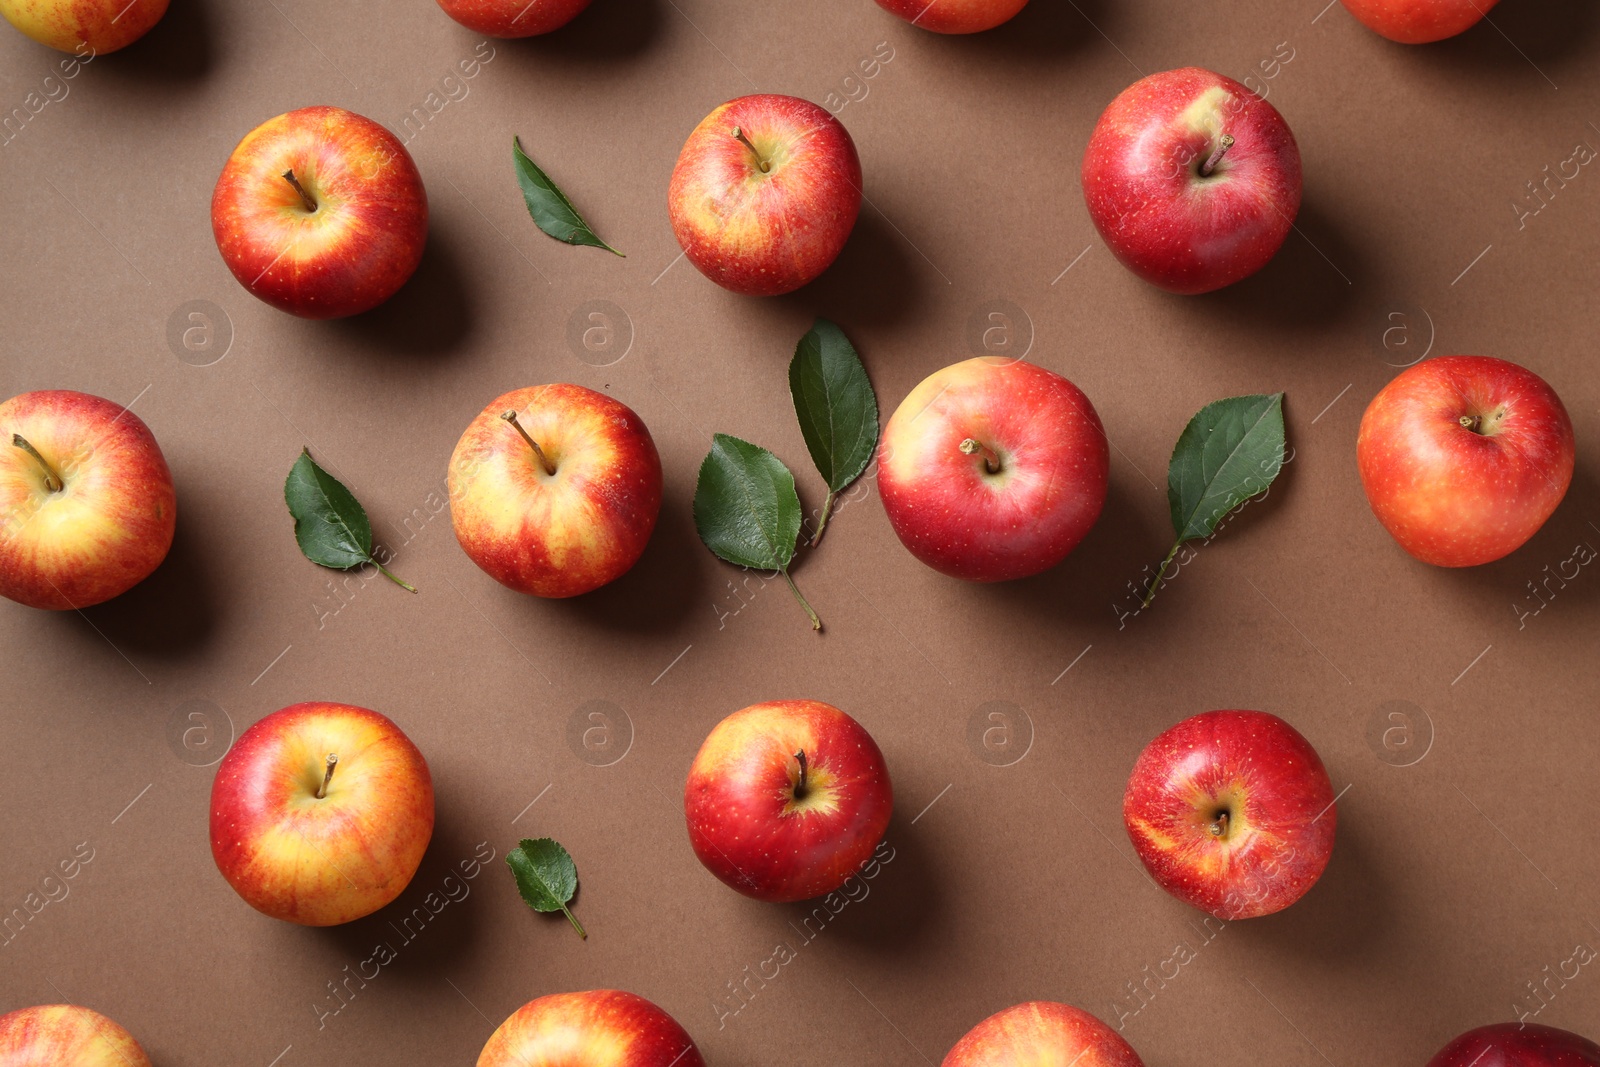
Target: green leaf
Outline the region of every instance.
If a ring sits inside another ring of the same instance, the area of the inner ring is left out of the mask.
[[[1149,587],[1144,602],[1147,607],[1184,541],[1213,536],[1222,518],[1245,501],[1267,490],[1281,470],[1287,448],[1282,408],[1284,393],[1256,394],[1219,400],[1203,407],[1188,423],[1175,446],[1169,466],[1169,504],[1176,540]]]
[[[416,589],[388,572],[371,554],[372,532],[365,510],[344,485],[317,464],[303,448],[286,479],[284,491],[286,503],[295,523],[295,536],[302,553],[313,563],[343,571],[369,562],[391,580],[414,593]]]
[[[563,846],[551,838],[523,840],[507,854],[507,862],[512,871],[523,899],[534,910],[543,913],[559,911],[564,913],[580,936],[586,940],[586,932],[567,906],[577,890],[577,871],[571,856]]]
[[[566,243],[602,248],[619,256],[623,254],[599,238],[590,228],[563,192],[523,151],[518,138],[514,136],[514,156],[518,179],[530,216],[544,233]]]
[[[821,630],[820,621],[793,583],[786,570],[793,557],[800,528],[801,510],[792,473],[773,453],[730,435],[714,434],[713,445],[699,471],[693,505],[695,524],[702,541],[716,556],[742,567],[782,573],[794,594],[812,620],[814,630]]]
[[[863,364],[843,331],[835,323],[819,317],[799,342],[789,368],[790,389],[800,427],[813,461],[829,488],[811,545],[819,543],[837,494],[863,473],[876,447],[879,428],[879,413],[874,391]]]

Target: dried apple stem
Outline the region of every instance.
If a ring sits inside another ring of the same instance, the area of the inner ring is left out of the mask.
[[[1208,828],[1212,836],[1219,838],[1225,837],[1227,835],[1229,823],[1229,815],[1227,811],[1221,811],[1216,816],[1213,822],[1209,824]]]
[[[969,455],[981,452],[984,460],[986,470],[990,475],[999,473],[1001,469],[1001,463],[998,455],[992,449],[973,438],[967,438],[961,442],[959,448],[962,453]]]
[[[763,157],[744,133],[740,127],[733,127],[732,136],[746,146],[755,157],[762,172],[766,173],[770,171],[770,162]]]
[[[1209,157],[1200,168],[1200,176],[1209,177],[1227,152],[1234,145],[1235,140],[1232,136],[1225,134],[1219,138],[1216,146]]]
[[[557,473],[556,465],[550,461],[546,454],[539,445],[527,432],[521,425],[514,410],[508,410],[499,417],[510,423],[523,438],[533,451],[547,474],[553,476]]]
[[[808,760],[805,752],[802,748],[794,754],[799,766],[799,779],[793,790],[794,799],[798,800],[803,799],[808,790],[807,774],[808,770]]]
[[[325,799],[327,790],[339,760],[337,753],[329,753],[326,758],[326,768],[324,778],[315,795],[316,799]]]
[[[823,628],[819,617],[809,604],[794,582],[788,571],[784,569],[782,573],[794,596],[807,613],[811,620],[813,631],[819,631]]]
[[[13,445],[21,449],[32,457],[42,469],[47,489],[52,492],[58,492],[63,489],[64,484],[60,476],[55,470],[43,457],[32,444],[19,434],[13,432],[12,439]]]
[[[315,213],[318,209],[318,204],[295,176],[292,168],[285,171],[282,176],[295,190],[300,196],[308,212]]]

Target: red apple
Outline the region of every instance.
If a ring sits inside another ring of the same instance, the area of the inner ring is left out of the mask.
[[[1026,6],[1027,0],[876,0],[882,8],[922,28],[943,34],[966,34],[984,31],[1000,25],[1011,19]]]
[[[145,35],[165,14],[170,0],[0,0],[0,14],[27,36],[45,45],[74,55],[86,62],[96,56],[122,49]]]
[[[663,489],[662,467],[654,442],[642,420],[626,405],[601,393],[570,383],[523,388],[498,397],[471,422],[459,440],[449,465],[448,490],[454,531],[465,553],[492,578],[517,591],[548,598],[572,597],[605,585],[628,571],[642,554],[658,519]]]
[[[846,129],[824,108],[805,100],[779,94],[744,96],[719,106],[696,127],[685,143],[671,177],[667,201],[673,230],[688,259],[708,278],[735,292],[753,295],[777,295],[794,290],[818,277],[841,252],[855,223],[861,203],[862,172],[855,147]]]
[[[1086,396],[1066,378],[1034,364],[997,357],[977,357],[945,368],[924,379],[899,406],[885,427],[878,484],[889,520],[903,544],[920,560],[945,574],[986,583],[1034,575],[1058,563],[1081,541],[1099,517],[1106,496],[1109,471],[1108,444],[1101,422]]]
[[[1499,0],[1343,0],[1344,6],[1361,22],[1374,31],[1393,41],[1410,44],[1430,43],[1460,34],[1480,21]]]
[[[692,847],[703,865],[726,884],[749,896],[766,901],[787,902],[810,899],[836,890],[871,857],[889,824],[894,795],[883,755],[865,728],[838,708],[812,700],[781,700],[752,705],[725,718],[712,730],[692,763],[685,791],[685,813]]]
[[[150,1067],[150,1061],[141,1047],[128,1031],[114,1021],[88,1008],[66,1005],[48,1005],[20,1009],[0,1017],[0,1067]]]
[[[337,107],[313,106],[276,116],[249,132],[232,153],[215,187],[212,204],[212,228],[224,262],[249,292],[275,307],[311,319],[339,318],[366,311],[388,299],[411,277],[421,260],[427,236],[428,203],[420,175],[402,143],[379,123]]]
[[[434,827],[434,793],[429,769],[421,753],[393,722],[375,711],[340,703],[306,702],[275,711],[246,730],[222,760],[212,789],[210,827],[212,854],[221,873],[247,903],[269,916],[305,925],[330,926],[362,918],[391,902],[406,888],[421,862]]]
[[[1075,1007],[1055,1002],[1036,1001],[1019,1004],[997,1013],[977,1024],[952,1047],[940,1067],[1143,1067],[1142,1061],[1129,1044],[1114,1030],[1094,1016]]]
[[[1124,800],[1124,823],[1137,853],[1155,881],[1177,898],[1227,921],[1277,913],[1302,897],[1320,877],[1332,854],[1337,816],[1334,791],[1320,757],[1305,738],[1281,718],[1259,711],[1212,711],[1185,719],[1156,738],[1143,750],[1130,776]]]
[[[507,1018],[491,1036],[477,1059],[477,1067],[562,1067],[591,1064],[612,1067],[705,1067],[703,1058],[687,1032],[664,1010],[638,995],[613,989],[548,995],[532,1000]]]
[[[1600,1045],[1574,1033],[1534,1023],[1502,1023],[1482,1027],[1462,1034],[1445,1046],[1429,1063],[1428,1067],[1600,1067]]]
[[[549,33],[564,26],[589,6],[590,0],[438,0],[439,6],[455,21],[477,33],[496,38],[524,38]]]
[[[1559,397],[1539,376],[1515,364],[1491,357],[1458,356],[1433,358],[1404,370],[1371,401],[1362,419],[1356,446],[1361,481],[1375,516],[1408,553],[1425,562],[1448,567],[1472,566],[1500,559],[1522,545],[1544,524],[1564,497],[1574,470],[1575,448],[1572,424]]]
[[[1255,273],[1273,257],[1290,231],[1302,199],[1301,159],[1293,134],[1278,111],[1263,98],[1229,77],[1192,67],[1147,76],[1123,91],[1103,113],[1092,135],[1082,165],[1082,186],[1090,216],[1103,240],[1122,263],[1143,279],[1174,293],[1197,294],[1219,289]]]
[[[176,502],[172,478],[159,446],[142,420],[119,404],[88,394],[61,390],[24,393],[0,404],[0,595],[32,607],[63,610],[88,607],[119,595],[149,576],[166,557],[175,534]]]

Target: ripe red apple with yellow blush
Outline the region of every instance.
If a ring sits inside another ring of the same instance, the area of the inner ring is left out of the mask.
[[[871,858],[889,824],[894,795],[883,755],[869,733],[849,715],[829,704],[808,700],[779,700],[752,705],[727,717],[712,730],[693,761],[685,789],[685,815],[693,850],[704,866],[726,884],[753,898],[782,903],[810,899],[836,890]]]
[[[84,608],[118,596],[151,574],[166,557],[175,533],[176,503],[172,477],[160,448],[143,420],[117,403],[81,392],[54,390],[25,393],[0,403],[0,595],[28,606],[59,610]]]
[[[591,0],[438,0],[439,5],[453,20],[477,33],[496,38],[524,38],[549,33],[564,26],[588,7]]]
[[[1337,816],[1334,791],[1322,761],[1308,741],[1283,719],[1256,710],[1212,711],[1185,719],[1153,740],[1140,755],[1129,779],[1123,805],[1126,829],[1138,855],[1154,880],[1172,895],[1219,918],[1230,921],[1276,913],[1301,898],[1321,876],[1332,854]]]
[[[1532,538],[1559,505],[1570,484],[1575,464],[1575,441],[1570,417],[1555,391],[1533,372],[1504,360],[1479,355],[1432,358],[1403,371],[1373,398],[1362,418],[1357,441],[1357,468],[1374,515],[1407,552],[1424,562],[1447,567],[1474,566],[1502,558]]]
[[[246,290],[272,306],[306,318],[327,319],[359,314],[387,300],[411,277],[421,260],[428,232],[428,203],[421,178],[405,146],[379,123],[337,107],[313,106],[292,111],[264,122],[241,140],[228,160],[212,194],[213,233],[224,262]]]
[[[1344,6],[1364,25],[1390,40],[1407,44],[1432,43],[1460,34],[1483,20],[1499,0],[1343,0]]]
[[[717,107],[688,135],[672,174],[667,196],[672,228],[686,256],[706,277],[735,292],[752,295],[778,295],[799,288],[819,276],[840,254],[856,222],[862,198],[862,173],[855,146],[842,124],[824,108],[803,99],[773,94],[740,97]]]
[[[1109,443],[1090,400],[1066,378],[1033,363],[981,356],[945,368],[924,379],[897,408],[884,430],[878,483],[886,512],[899,539],[918,559],[942,573],[972,581],[993,582],[1034,575],[1060,562],[1081,541],[1101,515],[1109,478]]]
[[[264,717],[244,732],[221,761],[211,794],[210,834],[213,856],[221,874],[248,904],[271,917],[310,926],[338,925],[366,916],[393,901],[413,879],[431,837],[435,818],[433,781],[423,755],[393,721],[373,710],[339,703],[309,702],[289,706]]]
[[[1082,188],[1091,219],[1108,247],[1124,265],[1146,281],[1177,294],[1201,294],[1235,283],[1261,269],[1281,247],[1299,211],[1302,192],[1301,160],[1295,138],[1275,107],[1236,80],[1192,66],[1145,77],[1122,92],[1103,113],[1092,134],[1081,167]]]
[[[582,1064],[609,1067],[704,1067],[704,1060],[692,1039],[671,1015],[653,1003],[633,993],[614,989],[548,995],[532,1000],[508,1017],[493,1033],[480,1053],[476,1067],[577,1067]]]
[[[1600,1045],[1575,1033],[1539,1024],[1522,1022],[1494,1024],[1468,1031],[1450,1042],[1429,1062],[1428,1067],[1600,1067]]]
[[[1116,1031],[1091,1014],[1062,1003],[1035,1001],[1018,1004],[995,1014],[976,1025],[953,1046],[940,1067],[1143,1067],[1140,1057]]]
[[[124,48],[142,37],[160,21],[169,6],[169,0],[0,0],[0,14],[25,35],[52,48],[72,54],[85,61]]]
[[[664,482],[659,455],[646,425],[629,407],[606,395],[571,383],[522,388],[497,397],[466,427],[449,462],[448,489],[454,531],[464,551],[485,573],[518,592],[549,598],[572,597],[595,589],[625,574],[641,556],[657,523]]]
[[[150,1067],[150,1061],[140,1045],[126,1029],[106,1016],[85,1007],[69,1005],[47,1005],[19,1009],[0,1017],[0,1067]]]
[[[994,28],[1010,20],[1026,6],[1028,0],[876,0],[881,7],[918,27],[942,34],[970,34]]]

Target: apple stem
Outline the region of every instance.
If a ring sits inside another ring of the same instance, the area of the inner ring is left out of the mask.
[[[521,425],[514,410],[508,410],[499,417],[510,423],[523,438],[532,449],[546,473],[553,476],[557,473],[556,465],[550,461],[546,454],[539,445],[527,432]]]
[[[959,448],[962,453],[969,455],[981,452],[983,456],[986,472],[992,475],[999,473],[1001,469],[1001,464],[998,455],[989,447],[972,438],[967,438],[961,442]]]
[[[42,469],[47,489],[51,492],[58,492],[63,489],[64,484],[58,473],[43,457],[32,444],[19,434],[13,432],[12,439],[13,445],[21,449],[32,457]]]
[[[1227,811],[1221,811],[1216,816],[1215,820],[1210,824],[1208,828],[1212,836],[1220,838],[1227,836],[1229,821],[1229,815]]]
[[[782,569],[782,573],[794,596],[810,617],[813,631],[819,631],[823,628],[819,617],[809,604],[794,582],[787,569]]]
[[[327,789],[339,760],[337,753],[329,753],[326,758],[326,768],[324,778],[315,795],[317,799],[325,799]]]
[[[1234,145],[1235,140],[1232,136],[1225,134],[1219,138],[1216,146],[1209,157],[1201,167],[1199,172],[1201,177],[1209,177],[1227,152]]]
[[[770,172],[770,162],[762,157],[760,153],[744,133],[740,127],[733,127],[732,136],[746,146],[758,161],[759,169],[764,173]]]
[[[804,798],[808,790],[807,776],[808,766],[808,760],[805,752],[802,748],[794,754],[799,766],[799,779],[793,790],[794,800],[800,800]]]
[[[282,177],[296,190],[308,212],[315,213],[318,209],[318,204],[295,176],[292,168],[283,173]]]
[[[1155,576],[1151,581],[1141,605],[1140,611],[1148,607],[1152,601],[1170,565],[1182,544],[1181,540],[1175,543],[1161,564]]]
[[[1459,423],[1462,427],[1475,433],[1479,432],[1482,424],[1482,417],[1477,415],[1464,415],[1459,418]]]
[[[830,490],[826,497],[821,510],[817,528],[809,543],[812,548],[816,547],[820,541],[830,518],[833,505],[837,494]]]

